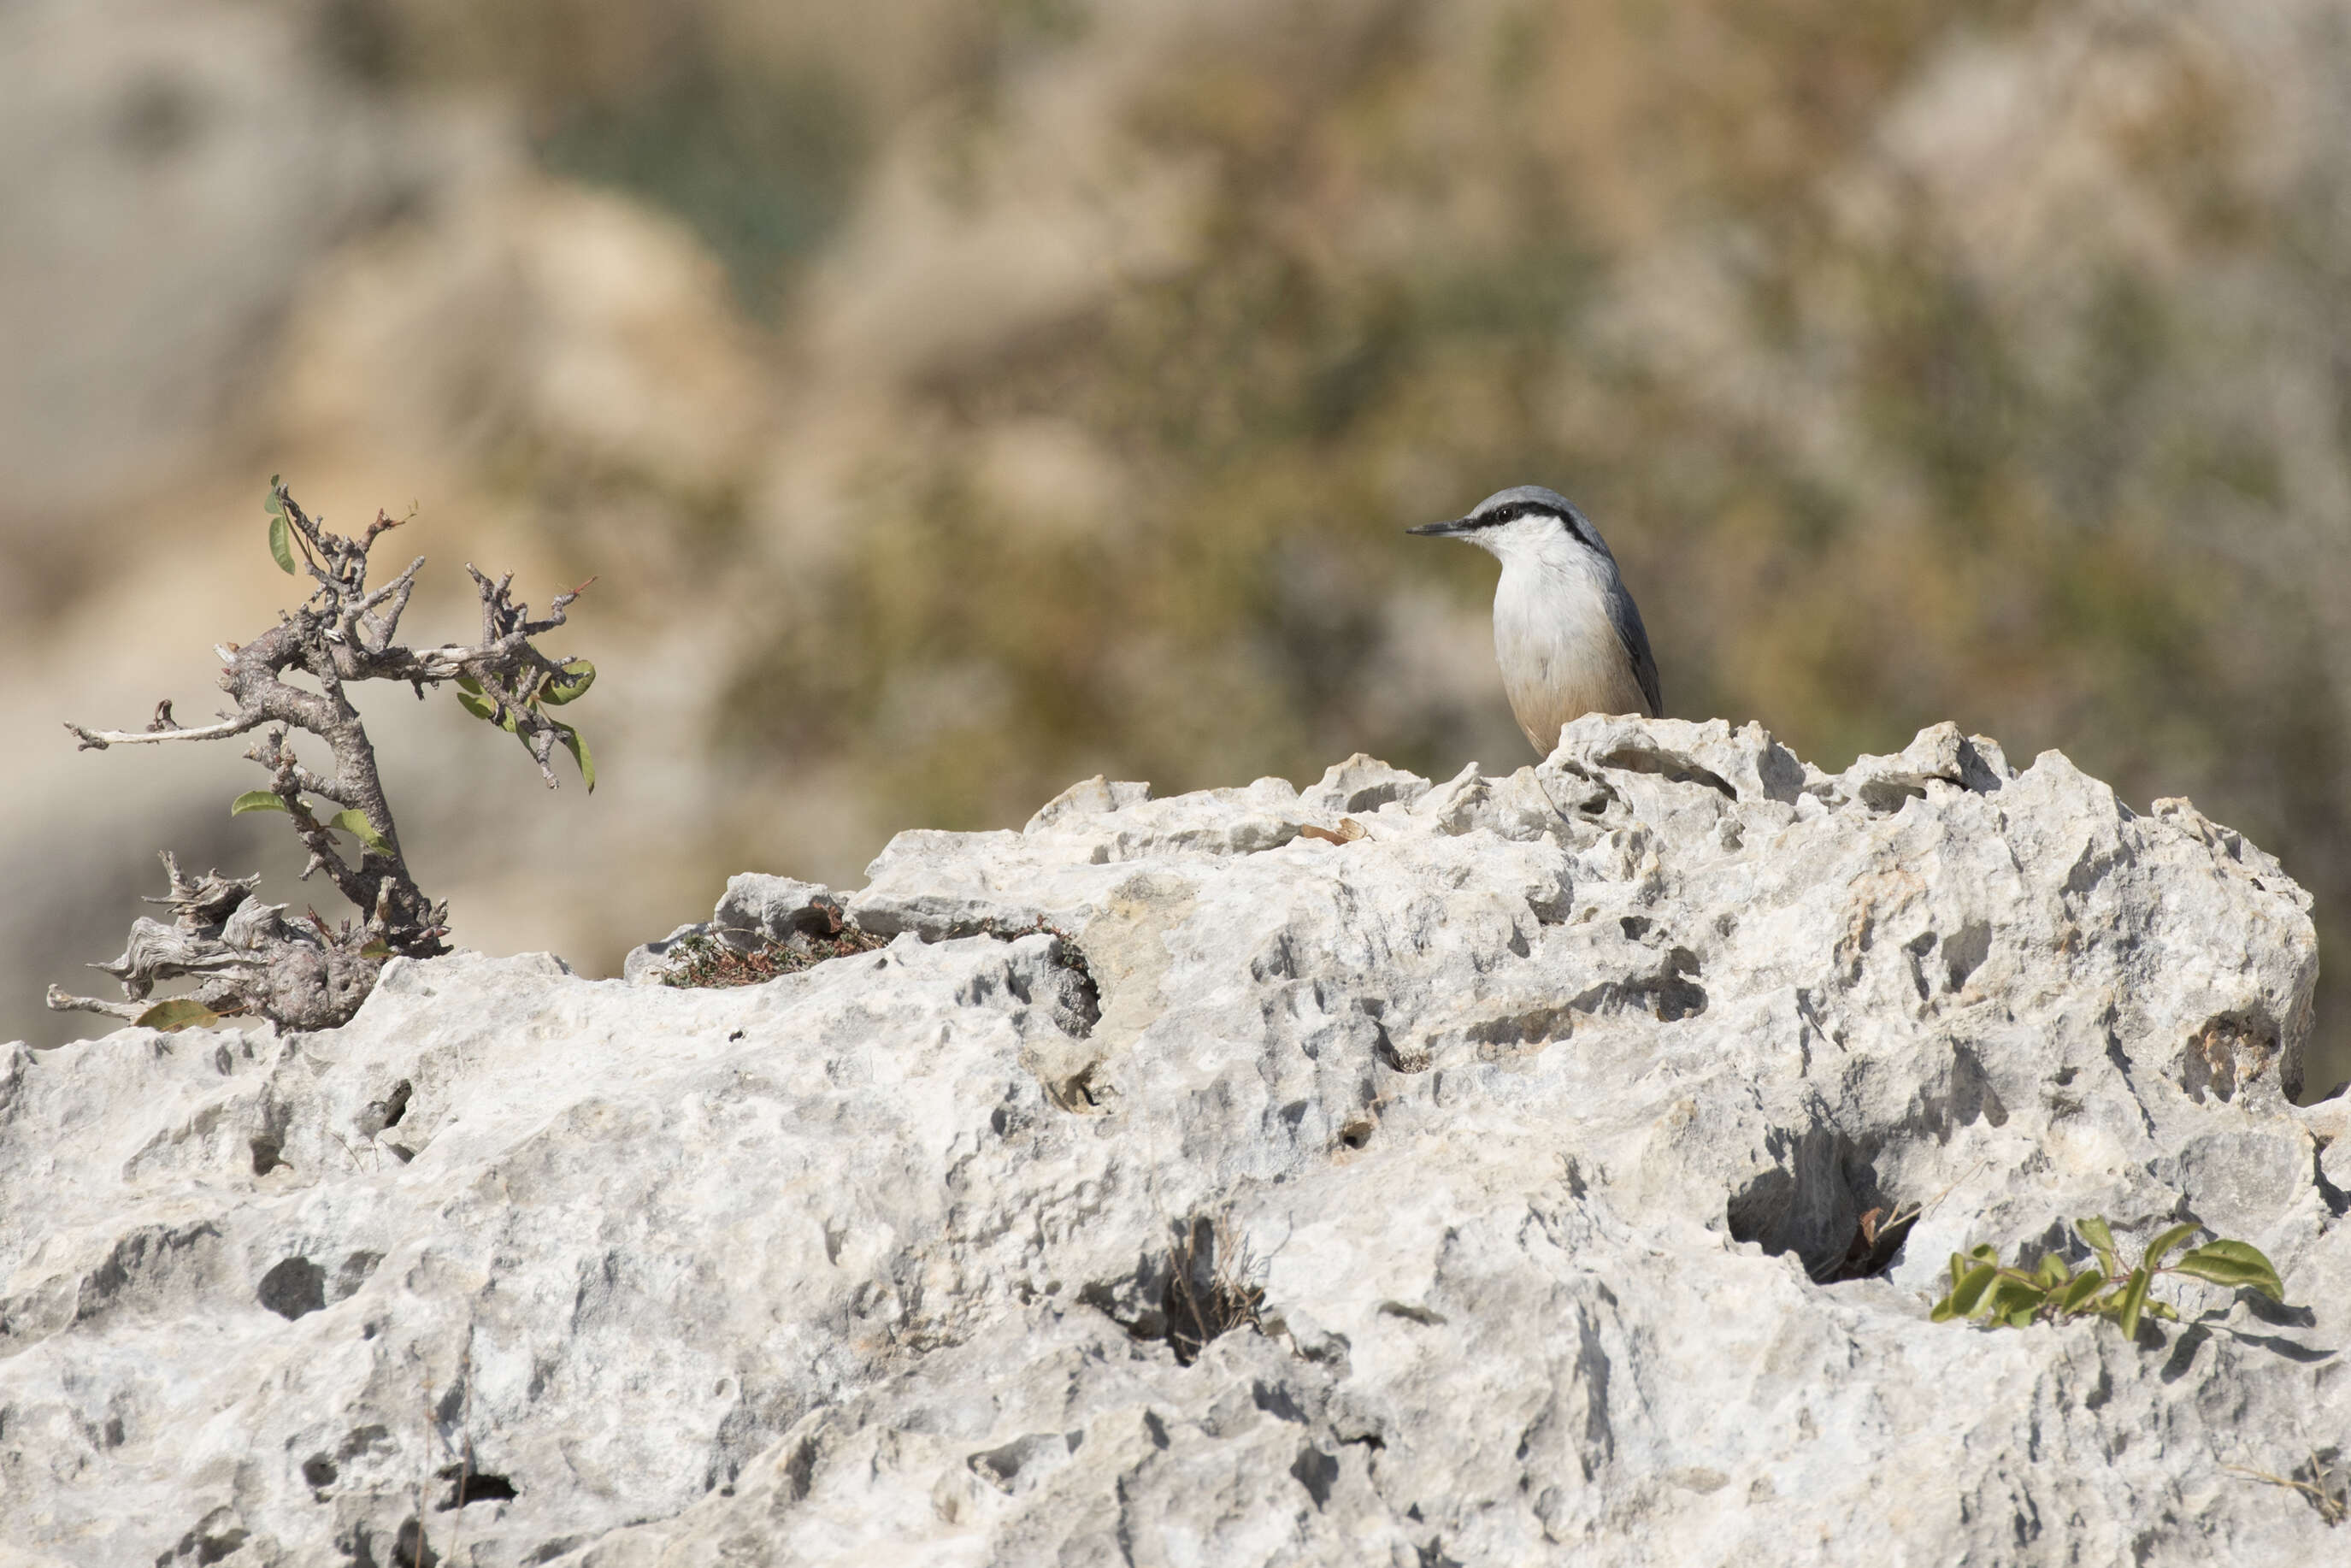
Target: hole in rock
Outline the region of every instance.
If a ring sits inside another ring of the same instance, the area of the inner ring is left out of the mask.
[[[257,1136],[249,1141],[253,1175],[263,1177],[285,1164],[282,1158],[282,1145],[275,1139]]]
[[[1359,1150],[1367,1145],[1371,1139],[1376,1124],[1369,1118],[1355,1118],[1344,1124],[1339,1133],[1339,1143],[1349,1150]]]
[[[401,1122],[410,1105],[413,1093],[413,1083],[402,1079],[384,1098],[368,1103],[358,1116],[356,1125],[361,1135],[372,1137]]]
[[[482,1502],[515,1500],[519,1491],[507,1477],[452,1464],[438,1471],[439,1479],[449,1484],[448,1491],[436,1505],[436,1511],[444,1512]]]
[[[293,1257],[281,1261],[267,1271],[257,1284],[257,1295],[260,1304],[291,1322],[325,1306],[325,1271],[306,1258]]]
[[[1869,1154],[1844,1134],[1817,1128],[1801,1134],[1773,1134],[1766,1147],[1779,1164],[1731,1195],[1725,1218],[1734,1240],[1759,1243],[1770,1256],[1795,1253],[1813,1282],[1826,1284],[1881,1275],[1894,1264],[1919,1212],[1915,1206],[1903,1205],[1880,1186]]]
[[[412,1517],[402,1523],[395,1537],[390,1568],[434,1568],[441,1560],[440,1554],[432,1549],[418,1519]]]
[[[301,1470],[306,1483],[314,1489],[323,1489],[332,1485],[337,1479],[340,1474],[337,1465],[326,1455],[321,1453],[313,1456],[302,1463]]]
[[[1051,1090],[1051,1096],[1061,1109],[1077,1112],[1100,1109],[1114,1093],[1106,1082],[1099,1082],[1096,1076],[1103,1063],[1095,1061],[1065,1079]]]

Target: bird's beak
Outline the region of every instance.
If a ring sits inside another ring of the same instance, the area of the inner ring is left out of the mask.
[[[1405,530],[1408,534],[1427,537],[1439,537],[1456,535],[1474,529],[1479,525],[1471,518],[1458,518],[1408,527]]]

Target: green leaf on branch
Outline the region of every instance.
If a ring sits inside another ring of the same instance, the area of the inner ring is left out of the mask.
[[[573,757],[580,769],[587,790],[592,793],[596,778],[592,757],[587,744],[577,729],[569,726],[550,720],[561,742]]]
[[[2117,1325],[2126,1339],[2135,1339],[2140,1315],[2145,1306],[2151,1276],[2147,1267],[2143,1265],[2133,1271],[2116,1301]]]
[[[2054,1251],[2044,1254],[2034,1272],[2034,1278],[2043,1287],[2053,1291],[2061,1290],[2070,1283],[2073,1277],[2071,1269]]]
[[[381,938],[375,938],[364,945],[360,951],[360,957],[381,960],[389,959],[392,956],[391,949]]]
[[[546,677],[540,687],[538,699],[549,706],[564,706],[585,695],[595,680],[595,667],[584,658],[567,661],[560,674]]]
[[[2166,1255],[2202,1227],[2198,1222],[2182,1222],[2162,1232],[2149,1243],[2142,1260],[2142,1267],[2150,1271],[2161,1269]]]
[[[287,574],[293,575],[298,571],[292,546],[290,521],[279,492],[281,477],[273,475],[266,508],[270,517],[268,543],[273,559]]]
[[[360,841],[367,849],[388,856],[392,852],[390,844],[369,820],[363,811],[354,808],[338,812],[326,822],[328,827],[350,833]]]
[[[2104,1218],[2089,1217],[2074,1220],[2075,1230],[2095,1251],[2103,1272],[2110,1277],[2118,1272],[2116,1246],[2110,1228]]]
[[[290,809],[286,801],[274,791],[257,789],[243,792],[233,800],[230,810],[232,817],[256,811],[269,811],[288,812]]]
[[[1979,1262],[1968,1270],[1949,1298],[1952,1315],[1963,1318],[1971,1315],[1997,1276],[1997,1266],[1989,1262]]]
[[[135,1019],[135,1026],[171,1032],[188,1028],[210,1028],[221,1022],[221,1015],[192,998],[174,998],[160,1001],[146,1009]]]
[[[485,695],[479,683],[472,678],[460,676],[455,683],[457,699],[469,714],[486,722],[495,723],[508,733],[514,733],[517,727],[511,709],[500,719],[497,705]]]
[[[2047,1291],[2025,1281],[2010,1276],[2001,1278],[1986,1301],[1987,1317],[1994,1322],[2002,1322],[2012,1327],[2026,1327],[2048,1296]]]
[[[2254,1288],[2282,1304],[2284,1299],[2282,1282],[2273,1265],[2260,1251],[2245,1242],[2220,1239],[2192,1249],[2172,1265],[2173,1270],[2226,1287]]]
[[[2072,1317],[2085,1310],[2088,1302],[2107,1281],[2101,1273],[2086,1270],[2076,1277],[2065,1290],[2058,1303],[2061,1313]]]

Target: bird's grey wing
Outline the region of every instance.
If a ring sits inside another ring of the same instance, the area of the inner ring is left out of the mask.
[[[1618,582],[1608,598],[1608,613],[1653,718],[1664,716],[1658,672],[1639,612],[1629,592]]]

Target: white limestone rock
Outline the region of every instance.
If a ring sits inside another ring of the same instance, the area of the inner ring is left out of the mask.
[[[1155,801],[1143,786],[1087,780],[1016,832],[901,834],[845,908],[892,945],[741,991],[582,981],[546,956],[399,961],[344,1030],[306,1037],[129,1030],[0,1066],[0,1563],[407,1563],[420,1521],[435,1561],[479,1564],[1757,1563],[2324,1561],[2342,1544],[2308,1499],[2228,1468],[2342,1481],[2351,1393],[2333,1370],[2351,1329],[2346,1101],[2295,1108],[2317,956],[2305,898],[2270,857],[2176,801],[2137,814],[2053,752],[2022,771],[1949,726],[1831,778],[1750,727],[1591,717],[1541,767],[1429,783],[1357,757],[1302,793],[1278,780]],[[2043,1243],[2097,1212],[2136,1243],[2179,1216],[2204,1219],[2270,1254],[2295,1305],[2167,1282],[2182,1324],[1991,1332],[1928,1321],[1953,1249]],[[1186,1365],[1171,1343],[1171,1246],[1212,1218],[1262,1306]],[[1925,1207],[1886,1274],[1826,1285],[1869,1208]],[[738,877],[714,926],[789,926],[825,890]],[[1353,816],[1354,842],[1300,835]]]

